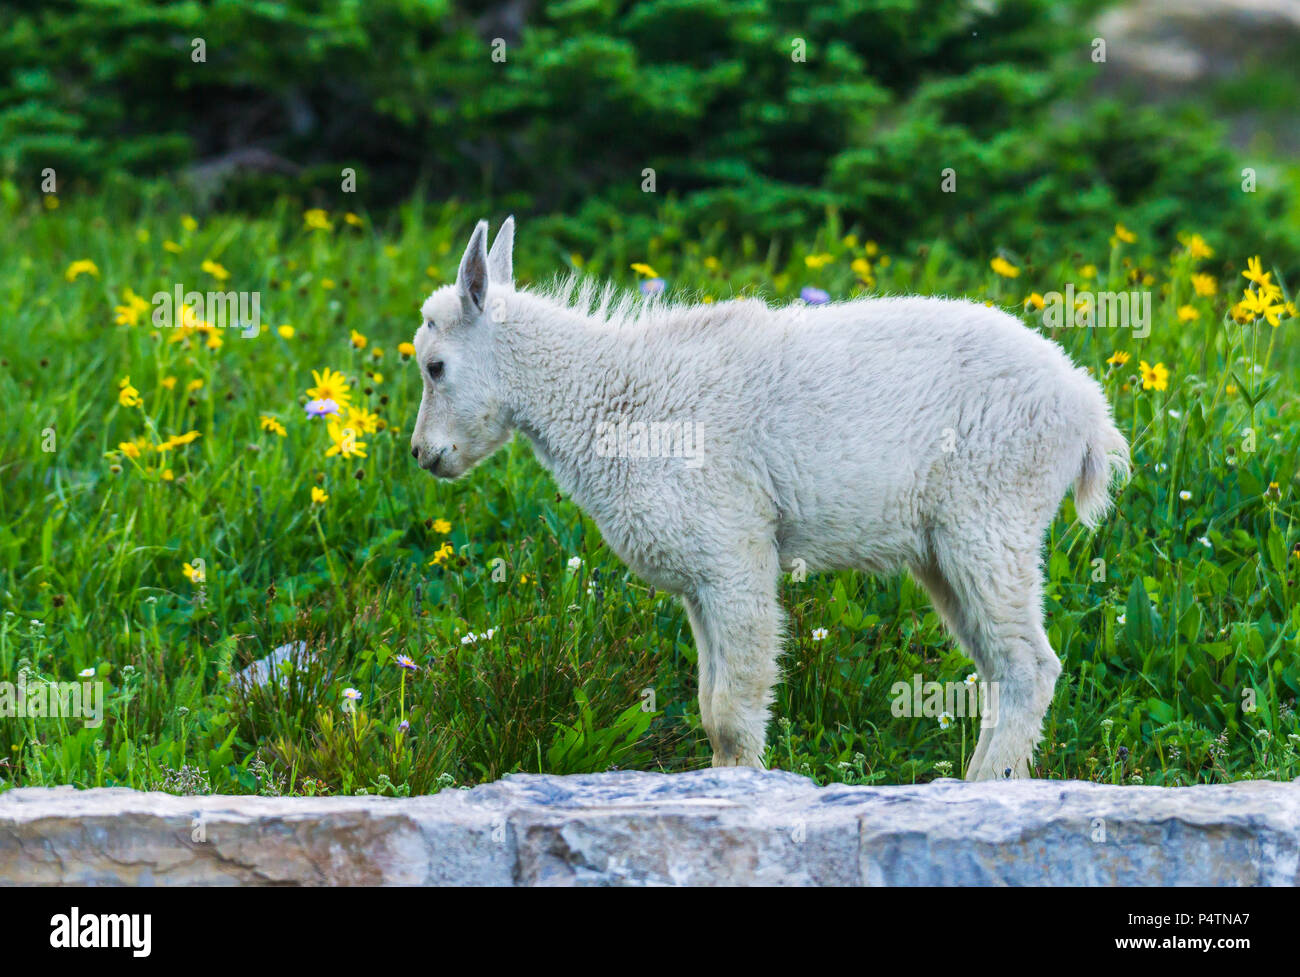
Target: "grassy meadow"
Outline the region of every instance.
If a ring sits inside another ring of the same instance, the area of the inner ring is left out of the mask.
[[[451,279],[477,212],[413,201],[386,218],[284,203],[260,216],[188,214],[164,194],[130,206],[111,197],[20,199],[9,193],[0,288],[0,680],[103,682],[105,721],[0,715],[0,787],[71,784],[198,792],[418,794],[492,779],[514,771],[687,770],[710,762],[695,700],[694,647],[683,609],[636,578],[606,549],[594,524],[560,493],[520,438],[458,483],[435,482],[412,463],[408,444],[422,383],[405,354],[425,294]],[[571,254],[542,223],[520,222],[515,262],[522,284],[577,270],[634,287],[661,278],[669,296],[718,301],[746,293],[790,303],[809,287],[839,299],[861,294],[957,294],[1003,306],[1050,334],[1100,379],[1133,446],[1134,472],[1112,517],[1093,533],[1076,524],[1067,500],[1045,549],[1049,635],[1065,665],[1037,758],[1037,776],[1165,785],[1300,776],[1300,480],[1300,323],[1284,273],[1247,243],[1201,237],[1189,226],[1173,251],[1149,247],[1143,226],[1116,227],[1109,249],[1029,262],[1008,243],[979,262],[963,261],[939,242],[891,255],[830,212],[816,238],[768,244],[716,229],[699,239],[672,225],[649,253],[627,253],[616,240],[595,253]],[[964,774],[978,734],[978,719],[893,716],[890,690],[896,681],[961,681],[974,670],[910,579],[815,573],[783,583],[790,630],[767,763],[826,782],[903,783]],[[1144,339],[1125,329],[1046,328],[1039,303],[1068,282],[1079,289],[1150,290],[1154,322]],[[154,328],[150,296],[175,288],[260,293],[262,330],[252,339],[194,318],[175,328]],[[315,657],[264,688],[239,690],[230,676],[278,646],[299,640]],[[355,440],[304,407],[328,394],[349,405]]]

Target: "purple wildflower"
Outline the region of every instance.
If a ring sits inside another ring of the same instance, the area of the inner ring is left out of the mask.
[[[332,399],[326,398],[324,399],[318,399],[309,401],[305,406],[305,410],[308,416],[313,417],[320,417],[328,415],[337,414],[339,410],[339,405]]]

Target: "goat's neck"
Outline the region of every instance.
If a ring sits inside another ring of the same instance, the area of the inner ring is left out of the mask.
[[[589,458],[598,423],[616,418],[623,391],[631,380],[624,336],[600,320],[529,293],[515,293],[505,302],[503,322],[498,325],[498,364],[514,426],[528,437],[539,457],[568,491],[575,491],[583,480],[582,461]]]

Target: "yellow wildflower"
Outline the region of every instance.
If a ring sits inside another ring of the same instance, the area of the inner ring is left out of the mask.
[[[1205,259],[1213,257],[1214,251],[1198,233],[1188,235],[1180,235],[1179,239],[1194,259]]]
[[[115,320],[116,324],[134,326],[139,323],[140,316],[150,308],[149,303],[128,287],[124,293],[123,305],[114,306]]]
[[[314,208],[306,211],[303,216],[306,227],[310,230],[318,230],[331,231],[333,226],[328,217],[328,213],[324,209]]]
[[[211,275],[219,281],[225,281],[230,277],[229,272],[220,264],[211,260],[204,260],[201,264],[201,270]]]
[[[1242,276],[1262,287],[1272,287],[1271,272],[1263,272],[1261,259],[1258,255],[1248,259],[1247,266],[1247,270],[1242,272]]]
[[[312,375],[317,384],[306,391],[309,398],[316,399],[329,399],[335,401],[341,409],[347,407],[350,402],[350,388],[343,374],[331,371],[328,367],[319,372],[313,370]]]
[[[316,486],[311,486],[311,500],[312,504],[317,505],[323,504],[328,501],[329,495],[320,488]]]
[[[192,443],[196,439],[201,436],[200,432],[192,430],[182,435],[172,436],[155,447],[157,451],[163,452]]]
[[[125,407],[135,407],[142,406],[143,401],[139,393],[138,389],[131,385],[129,377],[125,377],[119,384],[119,403]]]
[[[1265,318],[1270,325],[1275,327],[1280,324],[1280,316],[1285,310],[1285,306],[1275,302],[1274,296],[1266,292],[1246,289],[1243,294],[1243,299],[1239,305],[1241,309],[1253,318]]]
[[[1217,291],[1217,283],[1215,278],[1209,274],[1199,273],[1191,276],[1191,282],[1196,295],[1204,297],[1213,296]]]
[[[366,443],[357,438],[357,432],[354,428],[343,425],[332,419],[326,429],[333,445],[325,451],[326,457],[339,456],[345,458],[359,457],[366,458]]]
[[[65,279],[69,282],[74,282],[81,274],[88,274],[94,277],[98,277],[100,273],[98,267],[92,260],[86,259],[81,259],[71,262],[65,272]]]
[[[379,431],[379,419],[378,415],[363,408],[349,405],[347,409],[346,425],[359,433],[372,433]]]
[[[990,268],[1001,277],[1012,278],[1018,277],[1020,273],[1020,269],[1002,257],[997,255],[990,263]]]
[[[1169,372],[1161,361],[1153,366],[1148,365],[1143,359],[1139,364],[1143,390],[1153,389],[1160,391],[1167,389]]]
[[[260,416],[260,425],[262,430],[271,432],[280,436],[286,436],[287,432],[283,424],[277,419],[271,416],[264,414]]]

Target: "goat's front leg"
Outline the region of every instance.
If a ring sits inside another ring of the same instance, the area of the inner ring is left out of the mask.
[[[713,766],[752,766],[762,769],[768,713],[778,675],[782,616],[777,596],[777,569],[774,557],[771,566],[736,574],[699,586],[686,600],[698,651],[701,721],[713,747]]]

